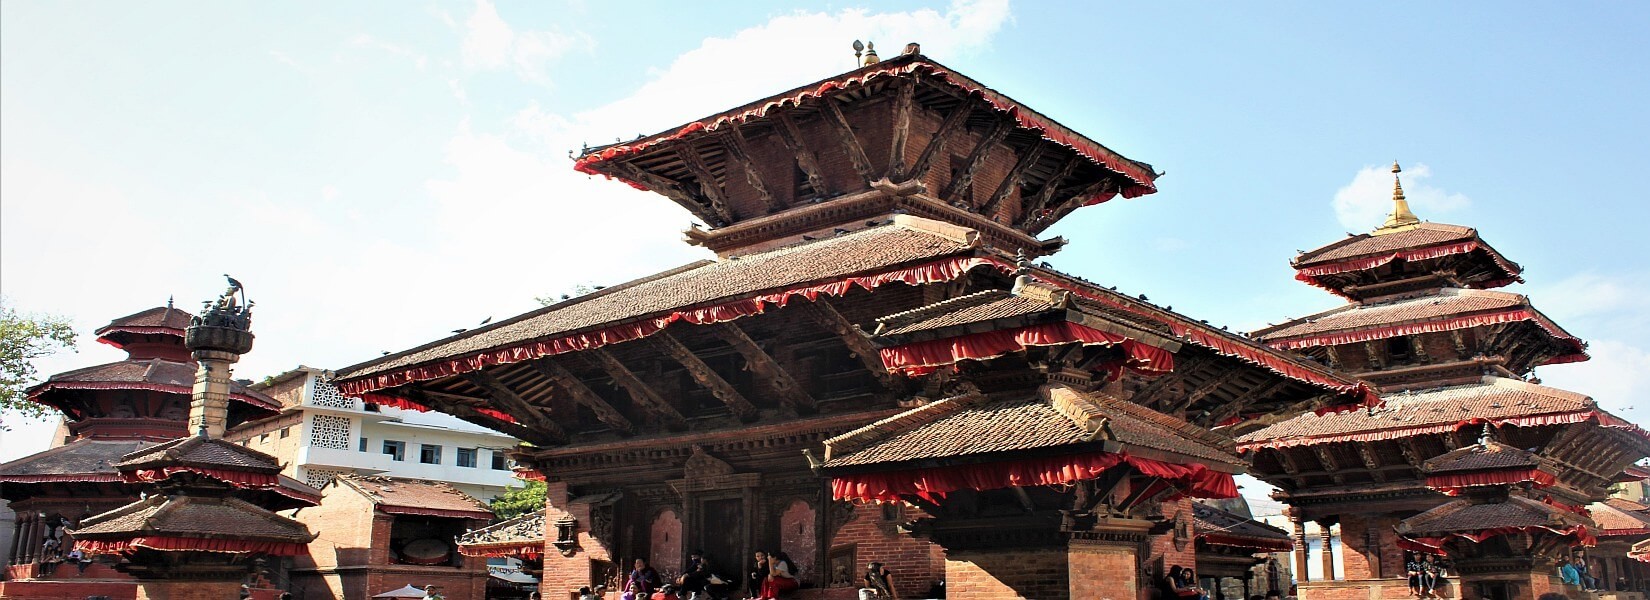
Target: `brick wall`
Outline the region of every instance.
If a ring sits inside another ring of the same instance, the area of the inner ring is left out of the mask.
[[[138,583],[136,596],[137,600],[220,600],[239,597],[240,580],[218,581],[170,580],[159,581],[149,580]]]
[[[1025,598],[1039,600],[1064,600],[1071,597],[1068,585],[1067,552],[1064,548],[1028,548],[1022,549],[962,550],[948,552],[946,559],[947,598],[964,600],[1005,600]]]
[[[937,545],[897,532],[898,522],[927,517],[918,508],[902,505],[892,520],[886,519],[882,505],[862,504],[855,507],[851,520],[835,533],[831,539],[830,548],[841,549],[850,545],[854,547],[855,557],[854,575],[863,573],[870,561],[881,562],[897,576],[902,589],[924,591],[932,581],[946,578],[945,551]]]
[[[1138,597],[1140,588],[1135,550],[1124,546],[1093,544],[1073,541],[1068,551],[1069,563],[1068,570],[1070,599],[1112,600],[1132,600]]]
[[[562,598],[567,592],[575,591],[582,586],[604,583],[591,581],[591,567],[593,561],[612,561],[611,551],[590,535],[590,508],[588,504],[571,505],[568,487],[565,482],[548,482],[547,487],[547,542],[554,541],[557,534],[553,524],[564,516],[572,516],[576,521],[577,547],[570,556],[565,556],[555,547],[547,547],[544,555],[541,591],[545,598]]]

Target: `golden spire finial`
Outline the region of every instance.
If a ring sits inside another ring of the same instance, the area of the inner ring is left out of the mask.
[[[866,42],[866,46],[863,65],[867,66],[879,62],[880,60],[874,47],[874,42]]]
[[[1394,161],[1391,171],[1394,175],[1394,186],[1392,199],[1394,204],[1394,208],[1383,225],[1376,230],[1377,233],[1389,231],[1419,224],[1420,220],[1410,209],[1402,188],[1399,176],[1401,169],[1398,163]]]

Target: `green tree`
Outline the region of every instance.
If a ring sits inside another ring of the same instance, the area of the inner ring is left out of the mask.
[[[34,418],[46,415],[50,409],[26,399],[26,388],[36,380],[36,370],[31,361],[56,352],[63,348],[73,349],[76,337],[71,324],[65,318],[50,316],[20,314],[7,305],[4,298],[0,298],[0,411],[17,411],[27,417]],[[6,428],[0,423],[0,431]]]
[[[523,487],[509,487],[504,494],[493,498],[490,502],[490,507],[494,512],[498,521],[506,520],[546,508],[546,483],[542,481],[530,481]]]

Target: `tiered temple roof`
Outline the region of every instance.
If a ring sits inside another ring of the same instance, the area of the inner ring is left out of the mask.
[[[358,492],[373,502],[377,509],[389,514],[430,516],[490,520],[494,513],[483,503],[445,482],[408,478],[381,476],[342,475],[334,479],[334,485],[345,486]]]
[[[1288,533],[1282,529],[1219,508],[1205,502],[1196,502],[1192,504],[1194,523],[1194,534],[1199,543],[1217,546],[1224,546],[1250,552],[1288,552],[1294,547]]]

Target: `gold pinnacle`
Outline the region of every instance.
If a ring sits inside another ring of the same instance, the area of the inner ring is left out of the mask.
[[[1394,161],[1391,171],[1394,175],[1394,186],[1392,200],[1394,204],[1394,209],[1381,227],[1377,228],[1376,233],[1387,232],[1419,224],[1420,220],[1410,209],[1404,194],[1399,176],[1401,169],[1397,161]]]

